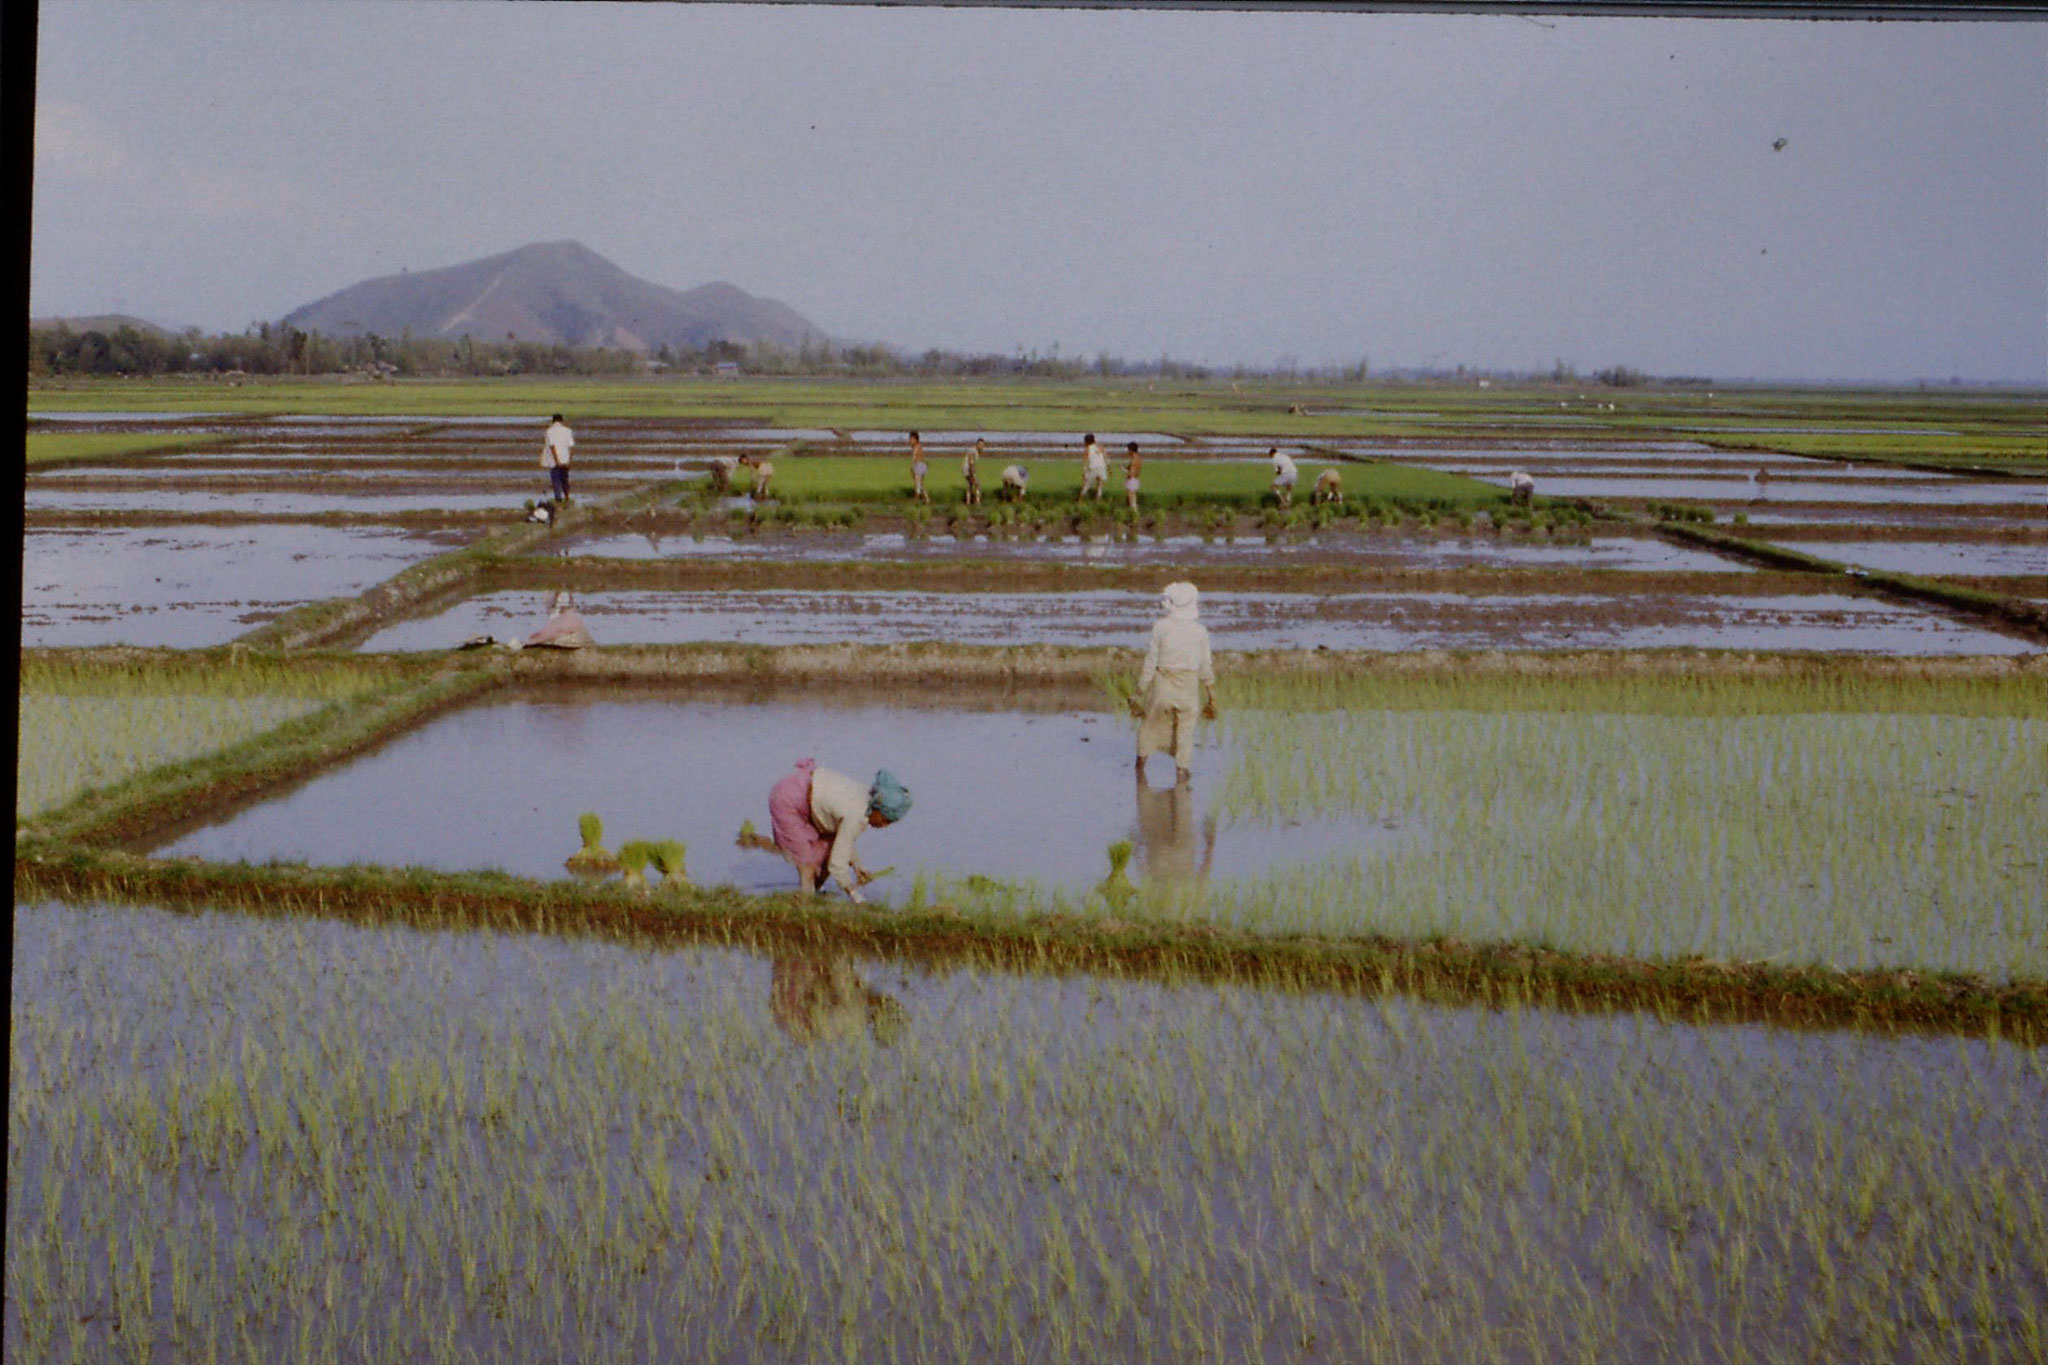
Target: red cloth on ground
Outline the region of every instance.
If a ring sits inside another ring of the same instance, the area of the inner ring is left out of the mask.
[[[812,822],[810,789],[815,760],[806,758],[796,765],[795,770],[776,783],[770,792],[769,801],[773,841],[796,866],[821,877],[829,856],[830,842]]]

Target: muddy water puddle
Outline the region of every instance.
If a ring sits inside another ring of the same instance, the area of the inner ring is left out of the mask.
[[[19,904],[13,917],[9,1257],[21,1283],[47,1286],[6,1300],[8,1358],[128,1356],[136,1339],[167,1345],[166,1359],[356,1357],[363,1339],[391,1358],[701,1360],[726,1352],[770,1362],[886,1357],[915,1339],[919,1359],[1300,1361],[1312,1333],[1315,1359],[1662,1358],[1673,1340],[1719,1340],[1728,1358],[1854,1359],[1882,1331],[1899,1359],[2021,1358],[2043,1281],[2039,1228],[2010,1214],[2040,1204],[2048,1100],[2033,1052],[2007,1043],[1688,1024],[1641,1014],[1575,1015],[1195,983],[932,968],[876,959],[680,949],[485,931],[445,932],[99,905]],[[162,1264],[149,1294],[124,1281],[135,1239]],[[1049,1296],[1053,1247],[1083,1246]],[[1598,1283],[1602,1309],[1590,1315],[1566,1286]]]
[[[1214,592],[1202,597],[1202,613],[1216,650],[1631,649],[1676,648],[1830,651],[1918,656],[2027,653],[2041,646],[1939,611],[1863,596],[1820,594],[1757,596],[1682,594],[1470,595],[1450,592],[1268,593]],[[1150,591],[1100,590],[1049,593],[751,590],[638,590],[577,593],[574,602],[600,645],[714,643],[768,645],[942,642],[981,646],[1048,645],[1144,647],[1157,612],[1157,596]],[[545,623],[553,594],[510,590],[474,596],[437,615],[392,624],[361,646],[370,652],[450,649],[472,636],[525,637]]]
[[[1056,560],[1115,566],[1134,564],[1184,565],[1292,562],[1428,569],[1481,566],[1597,568],[1643,571],[1745,572],[1749,567],[1715,554],[1645,536],[1601,536],[1582,543],[1551,543],[1500,538],[1450,538],[1382,535],[1112,537],[1071,535],[1039,538],[829,533],[805,535],[624,534],[565,538],[539,553],[641,560],[702,557],[817,561],[886,560]]]
[[[23,537],[22,645],[34,647],[122,644],[195,648],[221,644],[286,610],[309,601],[355,594],[414,563],[463,545],[479,531],[414,532],[394,528],[285,525],[182,525],[173,527],[115,527],[87,530],[27,528]]]
[[[805,701],[695,701],[673,696],[625,700],[513,698],[443,716],[368,756],[163,847],[165,856],[427,866],[451,871],[494,868],[537,879],[564,877],[563,860],[578,847],[577,816],[591,810],[602,816],[610,848],[629,838],[681,838],[688,846],[691,879],[761,891],[795,888],[795,873],[778,856],[734,846],[742,819],[768,832],[767,791],[802,757],[865,780],[887,766],[914,793],[914,813],[901,824],[863,836],[859,852],[867,867],[900,869],[872,889],[890,900],[905,897],[918,869],[1084,891],[1108,874],[1107,844],[1131,839],[1138,879],[1243,876],[1360,852],[1412,834],[1359,815],[1283,824],[1220,817],[1210,802],[1233,755],[1205,725],[1193,784],[1174,785],[1171,759],[1156,757],[1145,783],[1133,773],[1135,723],[1121,716],[1077,711],[981,711]]]

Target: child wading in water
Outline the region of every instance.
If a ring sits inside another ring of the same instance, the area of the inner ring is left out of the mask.
[[[925,483],[928,467],[924,452],[920,433],[913,430],[908,433],[910,442],[911,469],[913,481],[913,500],[922,503],[929,504],[930,499],[925,487]]]
[[[1124,486],[1128,508],[1135,513],[1138,507],[1138,496],[1140,485],[1140,472],[1142,461],[1137,441],[1129,441],[1127,445],[1127,457]]]
[[[978,505],[981,501],[981,493],[978,475],[978,464],[981,457],[985,452],[985,438],[977,438],[973,447],[969,449],[963,458],[962,466],[965,483],[964,502],[969,505]]]

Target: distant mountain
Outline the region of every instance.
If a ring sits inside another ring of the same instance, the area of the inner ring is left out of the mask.
[[[655,351],[664,345],[700,348],[710,341],[769,342],[792,349],[807,339],[824,340],[824,331],[786,305],[719,282],[680,292],[633,276],[578,242],[562,241],[531,245],[457,266],[372,278],[292,311],[283,320],[286,325],[335,337],[362,334],[432,336],[502,341],[509,335],[523,341]]]
[[[126,325],[144,334],[167,338],[179,334],[182,329],[172,329],[134,316],[122,314],[101,314],[83,316],[32,318],[30,324],[32,329],[53,330],[60,326],[68,327],[71,332],[78,334],[95,331],[105,334],[115,333]]]

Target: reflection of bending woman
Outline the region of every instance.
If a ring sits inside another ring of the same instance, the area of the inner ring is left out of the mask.
[[[1216,818],[1213,812],[1199,823],[1199,845],[1192,786],[1178,782],[1170,788],[1152,788],[1140,772],[1137,778],[1137,839],[1141,870],[1148,881],[1205,879],[1210,875],[1216,831]]]
[[[1137,742],[1136,768],[1142,774],[1146,757],[1155,753],[1172,752],[1179,781],[1189,781],[1198,717],[1215,718],[1214,677],[1208,631],[1198,622],[1197,587],[1185,581],[1168,585],[1162,598],[1165,615],[1153,625],[1150,644],[1130,709],[1142,719]]]
[[[826,1035],[844,1036],[865,1025],[878,1042],[891,1042],[904,1017],[903,1006],[892,997],[866,986],[845,959],[800,954],[776,955],[772,963],[770,1010],[775,1023],[791,1038],[807,1042]]]

